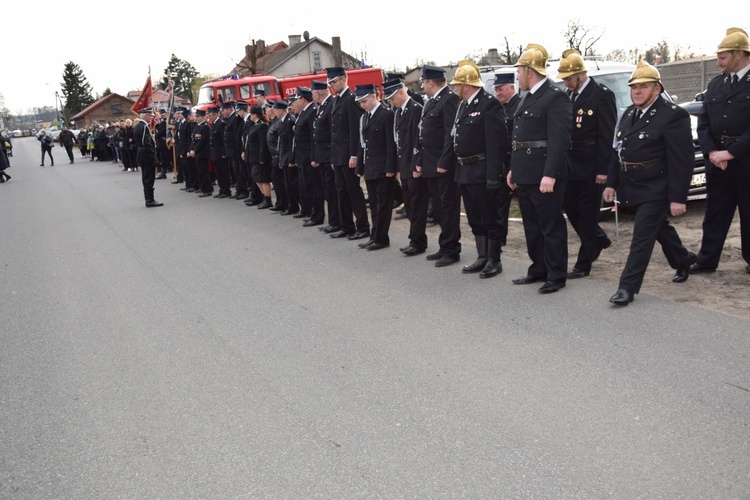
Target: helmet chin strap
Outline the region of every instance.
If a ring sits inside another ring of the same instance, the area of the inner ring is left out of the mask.
[[[737,50],[733,50],[732,52],[732,56],[729,62],[726,67],[722,70],[722,74],[726,75],[726,74],[730,73],[732,67],[737,56],[739,51]]]

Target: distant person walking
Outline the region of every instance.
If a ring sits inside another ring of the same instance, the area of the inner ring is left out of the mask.
[[[62,144],[66,151],[69,158],[69,163],[74,164],[73,147],[76,143],[76,137],[74,133],[68,130],[67,126],[63,126],[60,134],[58,137],[58,141]]]
[[[54,166],[54,159],[51,152],[54,145],[53,143],[53,139],[47,134],[45,130],[42,130],[37,137],[41,144],[41,161],[40,166],[44,168],[45,153],[49,155],[51,163],[51,166]]]

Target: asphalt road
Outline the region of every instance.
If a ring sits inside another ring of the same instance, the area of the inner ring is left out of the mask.
[[[397,249],[407,241],[401,224],[392,230],[392,248],[374,252],[359,250],[353,242],[332,240],[314,228],[302,228],[300,221],[249,208],[237,201],[200,198],[157,180],[156,197],[165,207],[145,209],[139,173],[126,173],[113,164],[80,161],[68,166],[63,149],[55,147],[56,167],[38,167],[39,143],[32,139],[16,139],[11,181],[0,188],[0,499],[369,498],[747,498],[750,494],[750,321],[641,294],[632,305],[617,310],[607,302],[612,287],[593,280],[578,280],[557,294],[539,295],[536,286],[512,286],[510,279],[522,275],[528,263],[504,260],[505,273],[488,281],[460,274],[460,265],[437,269],[421,257],[406,258]],[[462,263],[473,262],[474,250],[466,247]]]

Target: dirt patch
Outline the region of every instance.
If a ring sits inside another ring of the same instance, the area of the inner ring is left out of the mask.
[[[750,275],[746,271],[747,263],[742,259],[739,224],[739,215],[735,214],[724,248],[720,265],[716,273],[691,275],[687,282],[679,284],[671,283],[674,273],[663,254],[657,242],[645,277],[641,292],[733,315],[750,319]],[[633,216],[625,211],[619,211],[619,241],[616,237],[616,218],[600,222],[602,227],[613,241],[613,245],[602,252],[600,257],[593,265],[591,276],[587,278],[611,284],[614,294],[627,257],[632,236]],[[703,216],[705,211],[705,200],[689,202],[687,214],[671,219],[684,245],[691,251],[697,253],[701,245]],[[504,257],[529,263],[522,222],[510,222],[507,246],[502,248]],[[569,269],[574,264],[579,245],[579,239],[573,228],[568,223],[569,257]],[[462,243],[470,255],[474,256],[473,239],[466,218],[462,216]],[[435,242],[439,234],[439,226],[428,226],[428,235],[431,242]],[[515,197],[511,207],[511,217],[518,217],[519,212]],[[393,221],[404,224],[408,232],[408,221]]]

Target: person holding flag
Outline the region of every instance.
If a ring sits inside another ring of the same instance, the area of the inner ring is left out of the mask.
[[[153,120],[153,112],[151,108],[142,108],[139,113],[141,119],[136,125],[134,129],[134,139],[137,149],[137,155],[136,159],[137,163],[141,168],[145,202],[147,208],[163,206],[163,203],[155,201],[154,194],[155,168],[154,170],[155,148],[154,140],[148,125]]]

